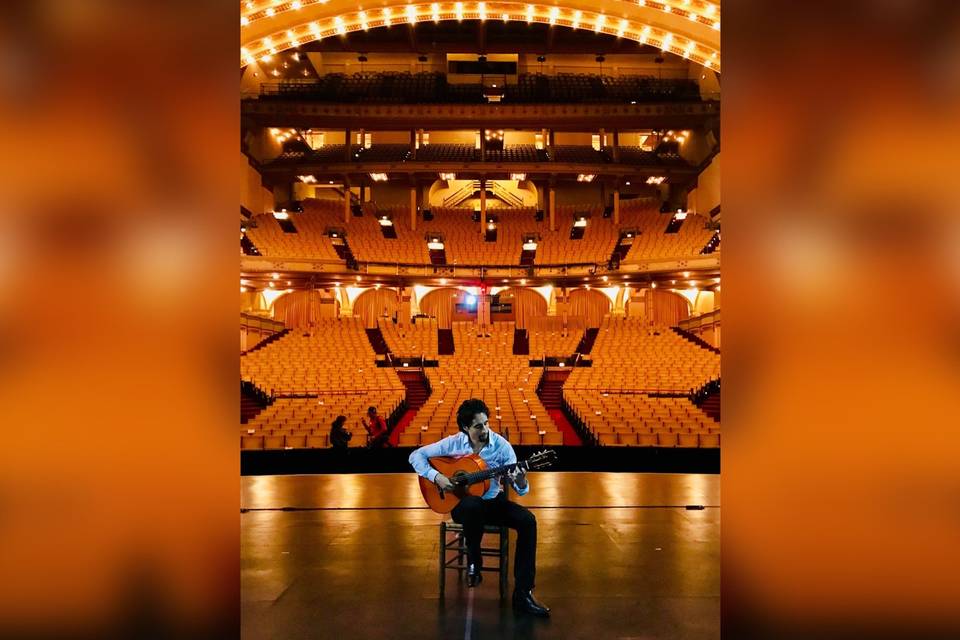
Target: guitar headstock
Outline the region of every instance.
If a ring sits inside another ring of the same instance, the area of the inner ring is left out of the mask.
[[[535,470],[548,467],[555,463],[557,459],[557,453],[553,450],[545,450],[534,454],[526,460],[526,465],[529,470]]]

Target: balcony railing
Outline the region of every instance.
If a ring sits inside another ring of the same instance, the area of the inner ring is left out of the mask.
[[[329,74],[312,81],[290,81],[262,84],[259,95],[263,101],[292,98],[331,103],[424,104],[438,103],[479,104],[487,103],[484,84],[450,84],[442,73],[433,72],[415,73],[386,73],[346,74]],[[687,79],[658,79],[651,76],[617,76],[571,73],[550,76],[541,74],[520,74],[515,82],[509,82],[503,88],[502,103],[517,104],[564,103],[698,102],[702,99],[697,82]]]
[[[599,150],[587,145],[556,145],[547,149],[536,149],[534,145],[509,145],[497,150],[488,149],[485,154],[471,145],[463,144],[430,144],[412,152],[407,145],[393,144],[372,145],[369,149],[354,145],[348,151],[345,145],[335,144],[311,150],[286,151],[264,165],[264,169],[315,164],[368,164],[453,163],[459,164],[478,163],[505,164],[516,163],[527,165],[550,162],[585,165],[596,164],[616,164],[647,167],[655,169],[690,169],[694,167],[673,150],[653,151],[636,146],[622,145],[617,149],[618,161],[614,161],[615,153],[612,145]]]

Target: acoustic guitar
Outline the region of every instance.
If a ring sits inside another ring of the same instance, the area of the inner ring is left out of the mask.
[[[480,497],[489,490],[491,478],[506,476],[507,472],[517,468],[527,471],[545,468],[556,462],[556,451],[544,450],[531,456],[527,460],[513,464],[490,468],[478,454],[471,454],[457,457],[441,456],[430,458],[430,464],[454,483],[454,490],[443,491],[434,483],[418,475],[419,485],[423,496],[429,507],[437,513],[444,514],[448,513],[459,503],[462,498],[471,495]]]

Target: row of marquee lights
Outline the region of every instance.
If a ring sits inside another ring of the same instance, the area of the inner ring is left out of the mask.
[[[470,3],[473,10],[467,10],[462,2],[455,2],[451,12],[447,2],[443,10],[440,3],[406,5],[405,11],[394,14],[392,9],[386,7],[379,11],[379,18],[374,11],[359,11],[325,20],[327,27],[321,27],[320,21],[315,21],[247,43],[241,49],[241,66],[254,64],[258,61],[268,62],[280,51],[324,38],[377,27],[430,21],[499,18],[506,22],[511,20],[544,23],[591,30],[637,41],[683,57],[710,69],[720,70],[717,51],[662,29],[657,29],[625,19],[616,20],[602,13],[562,10],[558,8],[516,3],[489,3],[500,9],[488,11],[486,2]],[[719,22],[715,22],[713,27],[719,29]]]
[[[670,3],[642,0],[624,0],[628,3],[685,17],[691,21],[697,21],[708,25],[716,30],[720,30],[720,15],[717,10],[718,5],[703,1],[681,0]],[[245,27],[258,20],[271,18],[288,11],[298,11],[306,6],[327,4],[328,0],[294,0],[290,2],[283,2],[279,0],[269,0],[263,3],[248,1],[243,4],[247,12],[241,14],[241,26]],[[456,2],[455,6],[462,14],[463,8],[463,2]]]

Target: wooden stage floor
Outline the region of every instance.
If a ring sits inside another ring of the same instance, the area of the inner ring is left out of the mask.
[[[456,639],[517,638],[703,639],[720,637],[720,475],[575,472],[532,473],[530,494],[516,500],[531,509],[538,519],[537,597],[553,610],[549,620],[514,615],[508,600],[499,601],[496,574],[488,573],[479,588],[468,589],[449,571],[445,599],[438,594],[439,516],[424,506],[413,472],[406,474],[255,476],[241,477],[241,539],[242,637],[252,640],[310,638]]]

